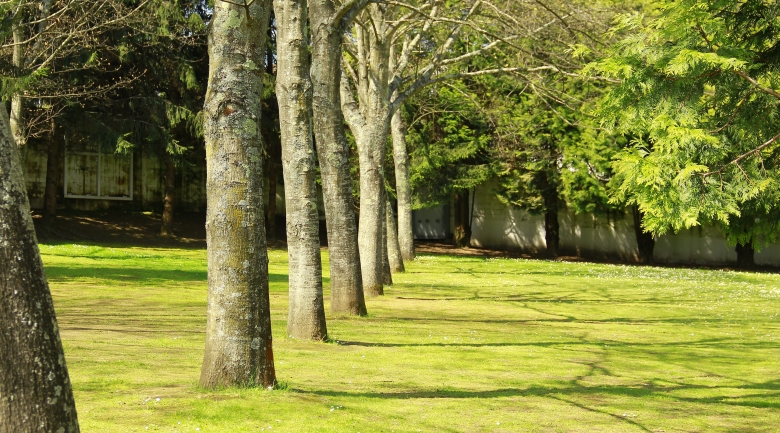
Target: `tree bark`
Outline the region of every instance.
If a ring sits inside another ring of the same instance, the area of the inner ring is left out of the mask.
[[[367,19],[376,30],[364,31],[362,25],[355,26],[355,36],[357,40],[358,72],[357,93],[359,104],[357,104],[346,79],[342,83],[342,109],[347,123],[355,138],[358,150],[360,179],[360,206],[358,239],[364,291],[368,296],[383,295],[384,268],[383,264],[386,251],[383,245],[385,215],[384,194],[384,170],[385,148],[389,134],[391,113],[390,108],[389,64],[390,60],[390,43],[384,39],[386,20],[386,8],[372,3],[364,13]]]
[[[402,258],[404,260],[414,260],[415,256],[412,211],[410,182],[409,177],[409,159],[405,140],[406,130],[400,111],[396,110],[392,117],[391,126],[395,172],[398,215],[398,225],[397,236]]]
[[[399,246],[398,233],[396,226],[395,218],[393,214],[393,209],[390,200],[386,200],[386,226],[389,266],[392,273],[398,273],[405,272],[405,269],[401,251]]]
[[[755,252],[752,242],[749,242],[745,244],[737,244],[735,248],[737,255],[737,266],[741,268],[748,269],[755,267],[755,262],[754,258]]]
[[[23,97],[17,92],[12,95],[11,101],[10,122],[9,124],[11,133],[17,146],[21,147],[26,144],[26,138],[23,115]],[[17,26],[12,31],[12,35],[14,43],[12,58],[12,62],[18,73],[22,72],[24,65],[24,36],[21,29]]]
[[[631,206],[634,225],[636,240],[638,247],[638,256],[641,263],[646,264],[654,264],[653,254],[655,243],[655,241],[651,233],[645,232],[642,228],[641,223],[643,218],[643,214],[639,209],[637,205]]]
[[[455,214],[455,228],[453,236],[453,242],[454,246],[459,248],[468,247],[470,244],[471,232],[470,215],[469,190],[461,190],[456,193],[454,200]]]
[[[331,312],[359,315],[366,314],[357,237],[357,227],[353,205],[348,143],[344,129],[344,119],[341,111],[340,86],[341,74],[342,22],[331,23],[336,11],[331,0],[312,0],[309,4],[309,21],[312,33],[312,54],[311,77],[313,88],[312,112],[323,190],[331,275]]]
[[[165,186],[164,191],[164,198],[162,220],[161,235],[167,237],[174,236],[173,227],[175,188],[175,166],[173,160],[170,155],[166,153],[163,157],[166,173],[164,177],[164,182]]]
[[[268,283],[268,261],[265,241],[263,182],[263,148],[260,121],[265,43],[271,0],[257,0],[246,7],[222,1],[215,2],[209,37],[209,79],[204,108],[205,115],[204,132],[206,144],[207,174],[207,216],[208,284],[209,288],[205,354],[199,384],[208,388],[238,385],[272,387],[276,382],[273,359]]]
[[[393,284],[391,267],[389,262],[388,239],[388,227],[386,215],[386,207],[383,203],[383,219],[381,222],[381,235],[382,241],[380,245],[382,257],[382,262],[381,260],[382,267],[383,285],[388,286]],[[387,202],[386,198],[383,198],[383,202]],[[386,197],[386,194],[382,195]]]
[[[287,333],[291,337],[300,339],[327,340],[327,332],[324,308],[319,232],[319,219],[317,207],[316,162],[312,133],[310,110],[312,99],[312,87],[309,75],[309,42],[307,32],[307,9],[305,0],[274,0],[274,7],[277,29],[277,47],[278,65],[276,81],[276,94],[278,103],[282,144],[282,160],[285,185],[286,223],[289,264],[289,303]]]
[[[37,432],[79,432],[75,404],[52,300],[39,252],[29,206],[19,154],[9,126],[9,121],[5,106],[0,103],[0,222],[0,324],[0,433]]]
[[[56,126],[53,121],[52,132],[50,136],[49,143],[47,160],[46,179],[44,198],[43,220],[46,227],[50,229],[54,226],[56,218],[59,185],[62,178],[63,160],[63,155],[61,143],[56,133]]]

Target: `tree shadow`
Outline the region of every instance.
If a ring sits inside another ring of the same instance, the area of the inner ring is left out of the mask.
[[[151,267],[142,268],[130,267],[77,267],[53,265],[49,265],[44,268],[49,281],[67,280],[68,279],[89,277],[109,280],[134,282],[139,283],[148,283],[162,281],[184,282],[188,281],[207,282],[207,273],[206,269],[200,270],[162,269]],[[288,276],[284,274],[279,274],[269,273],[269,283],[288,283]]]

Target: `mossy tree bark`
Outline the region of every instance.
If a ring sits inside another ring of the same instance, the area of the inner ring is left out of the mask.
[[[357,237],[357,227],[354,210],[349,162],[348,144],[344,128],[344,118],[340,108],[340,95],[342,36],[345,25],[367,1],[351,1],[351,9],[347,11],[337,10],[332,0],[310,0],[309,5],[309,21],[312,33],[312,52],[311,77],[313,89],[312,109],[314,130],[321,173],[325,206],[327,235],[330,254],[331,280],[331,310],[335,313],[362,315],[366,314]]]
[[[9,126],[16,145],[20,147],[26,144],[26,135],[23,116],[23,100],[22,95],[17,92],[11,96],[11,108],[9,122]],[[24,51],[25,47],[24,38],[22,31],[19,27],[15,27],[12,31],[12,36],[14,44],[12,55],[12,64],[20,73],[24,67]]]
[[[315,150],[313,142],[310,110],[312,99],[312,87],[309,75],[309,40],[307,32],[307,0],[274,0],[274,8],[277,30],[277,51],[278,61],[276,83],[276,94],[278,103],[282,144],[282,157],[285,192],[287,240],[289,259],[289,304],[287,330],[289,336],[300,339],[325,340],[327,335],[323,296],[319,232],[319,217],[317,207],[316,166]]]
[[[246,7],[222,1],[215,2],[209,37],[209,78],[204,110],[207,169],[207,215],[208,281],[209,288],[205,354],[199,383],[205,387],[261,385],[268,388],[275,385],[268,286],[268,262],[265,237],[263,193],[263,147],[260,124],[264,52],[271,0],[257,0]]]
[[[52,300],[39,252],[26,192],[19,154],[9,126],[9,118],[4,105],[0,104],[0,433],[37,432],[60,432],[77,433],[79,429],[74,399],[65,360]]]

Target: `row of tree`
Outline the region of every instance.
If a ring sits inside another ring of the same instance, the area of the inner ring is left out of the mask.
[[[535,1],[530,2],[350,0],[203,1],[145,0],[10,0],[1,2],[3,21],[2,93],[12,109],[9,117],[0,109],[1,262],[0,324],[0,403],[1,431],[79,429],[56,324],[32,228],[17,149],[30,137],[49,137],[50,162],[56,159],[60,134],[122,150],[145,145],[166,162],[165,231],[171,232],[174,166],[204,136],[207,167],[208,323],[201,384],[206,387],[241,385],[275,386],[270,322],[263,189],[271,146],[278,131],[286,198],[286,228],[290,261],[288,335],[299,339],[327,340],[317,207],[318,185],[323,190],[331,265],[332,313],[366,315],[366,296],[381,295],[391,273],[414,257],[411,208],[456,198],[456,242],[469,242],[469,191],[490,176],[499,175],[501,200],[544,214],[548,249],[557,251],[557,212],[564,204],[579,211],[612,212],[631,204],[636,223],[656,233],[720,220],[733,240],[746,244],[773,238],[778,223],[774,198],[776,149],[778,17],[777,6],[763,1],[688,0],[645,4],[646,15],[627,13],[611,33],[606,27],[626,3]],[[637,229],[640,251],[652,258],[652,237]],[[201,48],[208,28],[208,71]],[[397,201],[397,226],[388,197]]]

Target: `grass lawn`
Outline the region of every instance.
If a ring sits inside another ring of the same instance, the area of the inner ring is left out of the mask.
[[[332,344],[294,341],[285,336],[287,260],[285,251],[270,251],[271,295],[275,357],[281,390],[242,389],[204,390],[197,386],[203,351],[207,289],[204,249],[126,248],[65,244],[40,246],[56,305],[83,433],[94,432],[516,432],[780,432],[780,275],[721,271],[657,268],[527,260],[424,256],[409,265],[382,297],[368,300],[369,317],[327,317]]]

